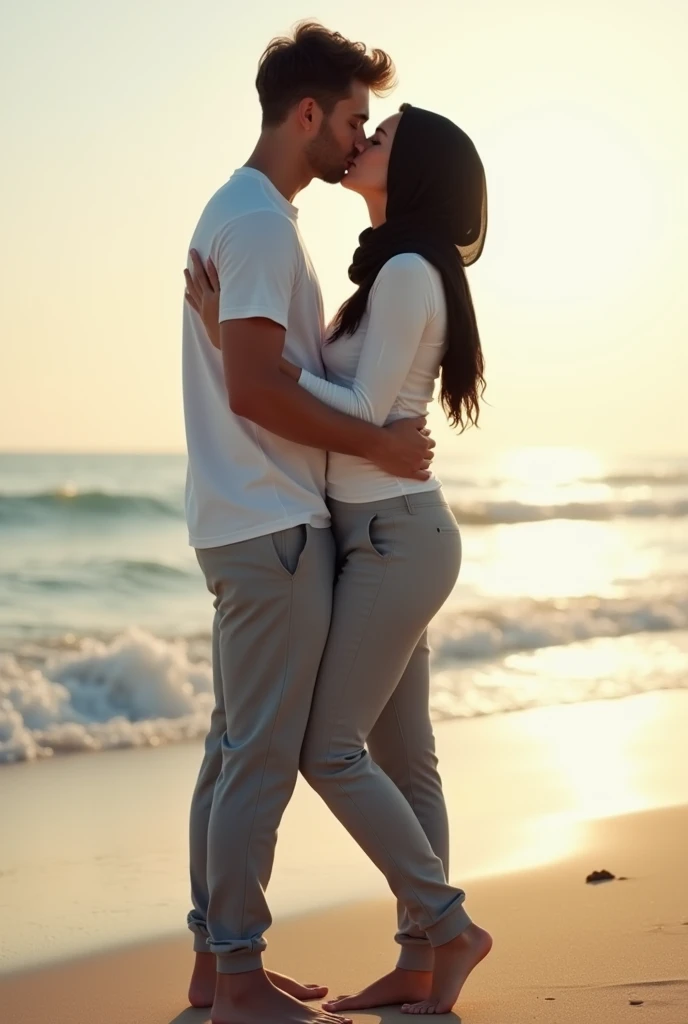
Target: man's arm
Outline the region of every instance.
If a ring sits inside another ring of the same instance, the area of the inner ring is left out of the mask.
[[[271,319],[256,318],[227,320],[220,323],[220,337],[225,376],[230,406],[233,412],[288,440],[311,447],[360,457],[372,462],[393,475],[422,480],[427,479],[433,443],[421,433],[422,420],[403,420],[385,429],[336,411],[312,396],[279,369],[284,346],[285,329]]]

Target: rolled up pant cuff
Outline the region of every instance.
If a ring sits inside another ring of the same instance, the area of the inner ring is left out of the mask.
[[[193,935],[193,948],[195,953],[205,953],[210,952],[208,945],[208,934],[207,927],[204,921],[200,921],[194,917],[193,912],[187,917],[187,925]]]
[[[426,941],[421,944],[402,944],[397,963],[397,968],[409,971],[432,972],[434,964],[433,950],[428,941]]]
[[[455,938],[468,928],[473,923],[466,912],[462,903],[458,903],[455,907],[451,908],[439,921],[425,930],[432,947],[436,947],[444,944]]]
[[[211,946],[211,952],[216,952],[216,969],[219,974],[235,974],[252,972],[263,969],[262,953],[247,951],[245,952],[225,953],[214,951]]]

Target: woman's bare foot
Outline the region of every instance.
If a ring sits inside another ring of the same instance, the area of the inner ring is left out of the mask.
[[[214,1000],[211,1013],[211,1024],[352,1024],[350,1018],[335,1015],[309,1007],[285,992],[274,986],[263,969],[240,974],[217,974]]]
[[[427,999],[431,994],[432,972],[413,971],[395,968],[392,972],[377,980],[355,995],[343,996],[323,1004],[323,1008],[327,1011],[336,1013],[347,1010],[360,1010],[383,1006],[414,1002]]]
[[[443,945],[434,948],[435,965],[433,971],[431,989],[429,997],[417,1002],[408,1002],[401,1006],[402,1012],[410,1014],[438,1014],[449,1013],[453,1008],[464,984],[469,975],[479,962],[486,957],[492,947],[492,938],[486,931],[472,924],[458,937]]]
[[[214,1000],[216,983],[216,958],[213,953],[197,952],[188,995],[190,1005],[199,1008],[206,1008],[212,1006]],[[265,971],[266,975],[275,987],[300,1001],[306,1001],[325,998],[328,991],[327,987],[314,985],[302,985],[292,978],[270,971]]]

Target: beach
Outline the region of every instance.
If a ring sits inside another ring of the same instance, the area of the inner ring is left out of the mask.
[[[439,453],[438,470],[462,531],[465,555],[458,586],[430,628],[432,659],[431,705],[451,825],[451,880],[466,889],[469,914],[495,935],[494,951],[469,980],[456,1010],[464,1024],[613,1024],[630,1021],[688,1024],[688,776],[685,745],[688,734],[688,459],[606,458],[581,450],[524,450],[487,461],[461,462]],[[187,813],[213,699],[209,632],[211,603],[183,527],[183,456],[32,456],[0,458],[0,1020],[3,1024],[207,1021],[185,1003],[192,947],[185,925],[188,904]],[[280,828],[270,899],[273,920],[266,963],[307,982],[326,983],[334,995],[358,989],[394,964],[394,904],[385,881],[301,779]],[[625,879],[589,886],[586,875],[601,869]],[[365,1019],[392,1021],[399,1010],[374,1010]]]
[[[469,980],[456,1010],[464,1024],[520,1024],[524,1021],[603,1024],[630,1021],[688,1024],[688,805],[684,742],[688,731],[688,692],[660,692],[621,699],[484,717],[438,725],[438,748],[452,824],[452,881],[465,885],[470,915],[495,935],[495,949]],[[20,802],[27,827],[3,849],[0,900],[2,906],[0,1000],[3,1022],[64,1024],[206,1022],[208,1014],[187,1007],[185,990],[191,962],[190,939],[186,932],[185,817],[200,746],[196,742],[157,750],[119,751],[94,757],[76,756],[4,769],[0,805],[3,820],[16,821]],[[379,875],[301,781],[283,822],[270,892],[275,923],[269,934],[268,965],[304,980],[327,984],[333,994],[355,990],[394,964],[394,903]],[[397,1008],[352,1015],[355,1019],[400,1020]],[[596,885],[586,884],[588,873],[610,870],[617,879]]]

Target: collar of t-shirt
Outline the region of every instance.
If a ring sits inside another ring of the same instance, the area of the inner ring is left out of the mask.
[[[249,177],[259,181],[265,191],[273,202],[289,216],[293,220],[298,219],[298,208],[289,202],[279,191],[268,177],[262,172],[254,168],[246,167],[240,167],[234,172],[234,176]]]

